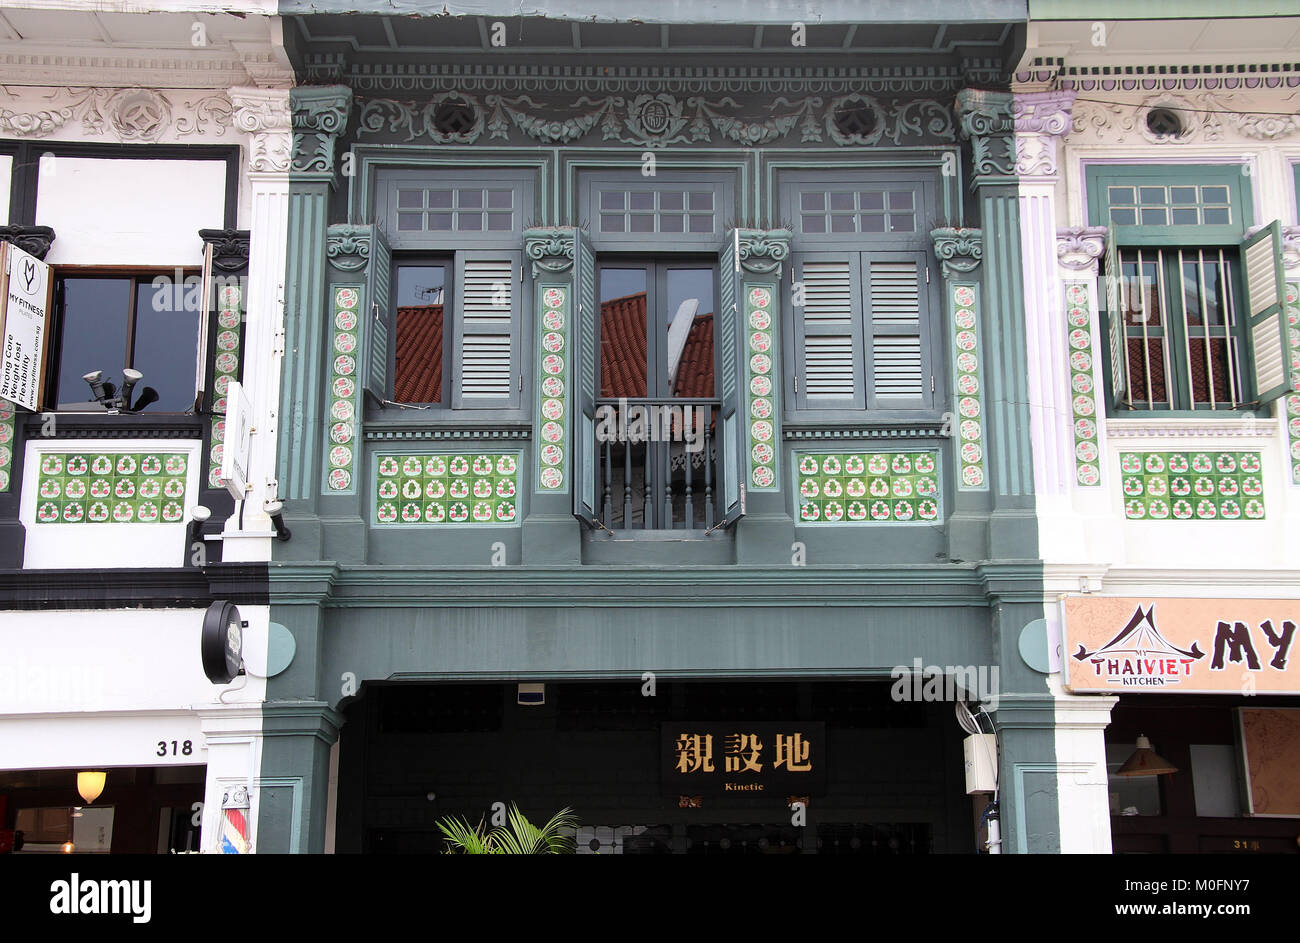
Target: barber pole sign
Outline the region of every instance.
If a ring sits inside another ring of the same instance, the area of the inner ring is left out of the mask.
[[[221,854],[251,854],[251,844],[249,838],[248,816],[250,803],[247,787],[239,786],[223,794],[222,809],[222,817],[219,840]]]

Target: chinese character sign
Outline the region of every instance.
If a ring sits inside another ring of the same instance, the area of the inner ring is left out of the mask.
[[[734,723],[692,722],[661,725],[663,756],[661,765],[664,791],[669,794],[702,795],[770,794],[776,800],[793,790],[803,795],[819,794],[824,791],[826,765],[824,723],[788,722],[738,722]]]

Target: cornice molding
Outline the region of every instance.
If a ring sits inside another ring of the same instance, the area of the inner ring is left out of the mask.
[[[764,230],[743,228],[739,231],[739,261],[743,270],[752,274],[768,276],[778,279],[782,276],[783,262],[789,257],[793,235],[792,231],[785,229]]]
[[[1093,276],[1098,275],[1099,261],[1104,253],[1107,227],[1071,227],[1056,231],[1056,252],[1059,265],[1070,272]]]
[[[265,74],[258,61],[250,62],[228,51],[206,52],[200,50],[180,52],[153,48],[119,49],[99,47],[89,54],[84,50],[71,50],[67,47],[34,46],[23,43],[0,51],[0,85],[70,85],[112,88],[126,86],[176,88],[178,82],[198,93],[207,90],[217,91],[248,82],[255,72]],[[267,59],[273,58],[268,44],[265,48]],[[284,81],[292,81],[291,72]]]
[[[936,257],[940,260],[943,277],[949,280],[964,276],[969,277],[980,265],[983,253],[982,230],[974,228],[938,228],[930,232]]]
[[[224,92],[196,93],[140,87],[57,87],[45,91],[24,87],[18,93],[5,88],[0,101],[0,133],[21,138],[40,138],[72,133],[80,136],[111,138],[123,143],[151,143],[211,136],[224,137],[232,124],[232,104]]]
[[[369,263],[373,236],[373,227],[369,224],[351,224],[341,223],[330,225],[327,230],[327,245],[326,252],[330,265],[338,270],[351,273],[363,271]]]
[[[205,229],[198,231],[203,243],[213,245],[213,267],[220,271],[230,273],[246,271],[249,263],[251,234],[250,230],[222,229]]]
[[[0,227],[0,241],[11,243],[43,261],[55,238],[55,232],[51,227],[43,226],[6,225]]]
[[[532,262],[532,273],[534,277],[545,274],[558,275],[566,273],[573,268],[575,253],[575,231],[573,227],[538,227],[526,229],[524,233],[525,256]]]
[[[1116,439],[1169,438],[1238,439],[1245,438],[1257,440],[1261,446],[1272,444],[1276,433],[1276,420],[1269,418],[1260,418],[1251,413],[1243,413],[1233,418],[1216,419],[1143,417],[1139,418],[1111,418],[1106,421],[1107,436]]]

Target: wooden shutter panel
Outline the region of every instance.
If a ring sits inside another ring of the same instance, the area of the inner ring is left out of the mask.
[[[382,228],[376,224],[373,228],[367,276],[367,310],[362,320],[364,329],[364,349],[359,361],[362,389],[378,401],[388,400],[388,385],[390,349],[389,337],[392,314],[390,301],[392,268],[391,250]]]
[[[499,408],[517,406],[519,399],[519,358],[518,343],[521,296],[519,252],[458,252],[455,292],[458,300],[453,349],[457,352],[453,406],[457,408],[490,407]]]
[[[714,526],[726,527],[734,523],[745,514],[745,461],[748,433],[745,410],[740,406],[744,399],[737,389],[737,358],[741,356],[742,346],[737,327],[740,316],[740,275],[738,231],[733,231],[718,249],[719,279],[719,296],[717,308],[719,316],[718,344],[721,354],[721,384],[722,402],[719,458],[722,500],[719,509],[719,520]]]
[[[600,315],[596,298],[596,261],[589,235],[581,229],[574,229],[574,275],[576,290],[576,323],[571,335],[576,349],[570,352],[568,377],[570,384],[576,384],[571,397],[574,404],[574,427],[576,449],[570,448],[570,479],[572,483],[574,515],[588,524],[597,525],[595,421],[597,323]]]
[[[797,390],[794,401],[801,408],[865,408],[865,390],[862,347],[862,327],[856,299],[860,298],[860,272],[856,255],[847,253],[805,253],[795,264],[796,292],[801,288],[803,306],[796,308],[796,336]]]
[[[1112,403],[1116,405],[1127,401],[1128,363],[1124,321],[1126,304],[1122,276],[1122,270],[1116,228],[1111,224],[1106,236],[1104,271],[1110,363]]]
[[[213,259],[214,247],[211,242],[205,242],[204,247],[199,304],[197,358],[196,356],[194,412],[202,412],[206,406],[204,400],[207,387],[209,336],[211,325],[211,308],[213,301]]]
[[[922,319],[927,295],[925,284],[925,261],[921,252],[902,255],[876,253],[865,257],[862,278],[867,287],[865,294],[867,308],[866,319],[870,336],[871,407],[876,408],[902,408],[928,405],[931,397],[928,362],[929,351],[923,343]]]
[[[1247,341],[1251,365],[1248,376],[1253,385],[1247,398],[1263,406],[1282,395],[1288,390],[1288,369],[1286,351],[1287,326],[1285,316],[1280,224],[1276,220],[1243,242],[1241,252],[1246,301]]]

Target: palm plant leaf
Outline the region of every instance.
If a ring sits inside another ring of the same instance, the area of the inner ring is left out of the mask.
[[[472,829],[466,820],[451,817],[437,823],[438,828],[448,840],[449,846],[446,853],[480,854],[489,854],[498,853],[491,844],[490,835],[484,835],[481,820],[478,827]]]

